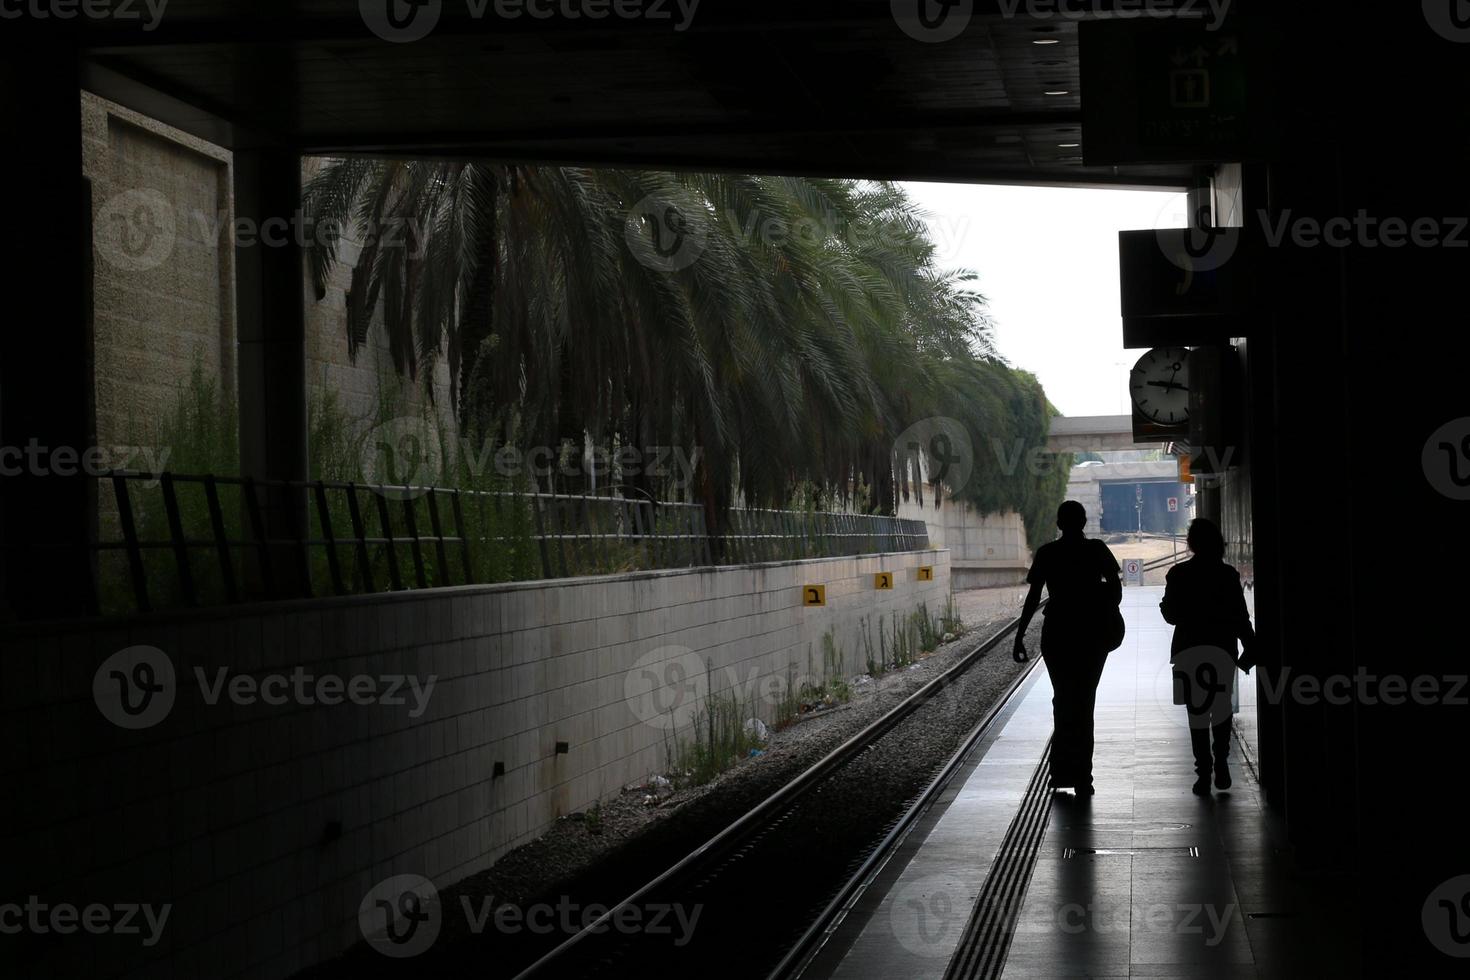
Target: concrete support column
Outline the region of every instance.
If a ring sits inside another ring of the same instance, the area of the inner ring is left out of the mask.
[[[308,477],[303,249],[298,232],[301,209],[301,156],[293,148],[273,147],[237,151],[234,158],[236,220],[255,233],[241,236],[235,247],[242,473],[258,480],[303,481]],[[288,542],[307,538],[308,520],[304,491],[273,488],[261,494],[267,535],[282,542],[271,551],[276,593],[285,596],[306,594],[300,550]]]
[[[1249,541],[1254,579],[1253,598],[1257,635],[1264,643],[1272,643],[1281,633],[1281,559],[1290,544],[1282,539],[1281,444],[1275,402],[1274,339],[1267,335],[1256,341],[1242,339],[1239,345],[1245,388],[1241,402],[1244,415],[1241,428],[1244,443],[1240,457],[1244,466],[1245,484],[1234,488],[1235,495],[1246,497],[1229,513],[1242,515],[1249,508]],[[1267,801],[1275,808],[1285,806],[1286,774],[1282,707],[1266,687],[1262,670],[1254,672],[1257,689],[1257,769]],[[1253,163],[1242,169],[1240,193],[1246,215],[1269,206],[1268,167]]]
[[[0,241],[0,427],[0,569],[0,618],[53,618],[87,612],[94,606],[94,562],[89,547],[95,536],[95,483],[81,468],[95,440],[91,329],[91,208],[89,187],[83,179],[80,97],[77,60],[70,48],[40,43],[0,47],[0,127],[12,144],[0,157],[0,186],[7,188],[6,229]]]
[[[1433,889],[1470,865],[1462,811],[1441,797],[1463,783],[1463,745],[1470,718],[1461,678],[1467,673],[1463,627],[1470,531],[1464,486],[1465,370],[1470,351],[1463,310],[1470,249],[1466,245],[1467,101],[1466,46],[1437,35],[1416,4],[1375,17],[1323,18],[1314,11],[1272,4],[1269,31],[1287,56],[1269,60],[1277,75],[1260,83],[1280,93],[1308,92],[1349,51],[1379,52],[1373,71],[1339,73],[1324,105],[1278,99],[1267,220],[1297,231],[1334,221],[1347,230],[1333,245],[1291,233],[1269,248],[1259,271],[1271,314],[1261,336],[1251,338],[1252,358],[1268,347],[1272,398],[1254,424],[1275,457],[1256,470],[1254,492],[1278,518],[1269,648],[1275,683],[1291,674],[1279,697],[1286,817],[1293,846],[1320,866],[1357,871],[1366,976],[1389,972],[1439,975],[1458,966],[1428,943],[1422,910]],[[1304,447],[1353,473],[1349,480],[1323,481],[1303,471]],[[1320,692],[1328,679],[1340,685],[1332,696]]]

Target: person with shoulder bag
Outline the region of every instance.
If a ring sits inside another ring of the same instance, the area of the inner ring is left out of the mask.
[[[1097,687],[1108,655],[1122,644],[1125,627],[1119,607],[1122,599],[1121,568],[1105,542],[1085,537],[1086,510],[1078,501],[1065,501],[1058,510],[1057,523],[1061,537],[1038,548],[1026,580],[1031,585],[1016,632],[1012,655],[1017,662],[1028,660],[1023,635],[1040,605],[1043,586],[1048,596],[1041,639],[1042,658],[1053,688],[1054,730],[1051,761],[1052,788],[1073,788],[1079,796],[1093,795],[1094,712]]]
[[[1224,539],[1217,525],[1202,517],[1191,522],[1186,537],[1192,557],[1170,569],[1160,607],[1164,619],[1175,627],[1170,647],[1175,704],[1186,706],[1197,779],[1191,789],[1196,795],[1209,796],[1212,771],[1216,790],[1227,790],[1232,784],[1228,764],[1233,714],[1238,708],[1237,668],[1248,673],[1254,664],[1255,639],[1238,570],[1224,562]]]

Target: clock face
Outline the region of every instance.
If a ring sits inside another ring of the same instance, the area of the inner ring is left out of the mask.
[[[1151,350],[1140,359],[1130,373],[1130,394],[1136,410],[1145,417],[1158,424],[1181,424],[1189,419],[1189,393],[1188,348],[1164,347]]]

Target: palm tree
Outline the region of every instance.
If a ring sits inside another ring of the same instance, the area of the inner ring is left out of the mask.
[[[358,260],[348,298],[348,335],[355,351],[379,310],[396,368],[412,377],[439,356],[447,359],[462,434],[544,445],[676,446],[698,461],[693,492],[715,529],[737,495],[749,504],[783,505],[798,483],[815,485],[832,498],[854,503],[856,487],[867,487],[867,508],[890,513],[906,487],[894,478],[893,441],[913,420],[947,412],[985,431],[1045,438],[1044,396],[997,358],[974,273],[941,271],[923,216],[893,183],[450,162],[350,160],[328,161],[305,188],[307,213],[324,228],[408,228],[407,248],[369,239]],[[1023,481],[994,479],[982,489],[986,505],[1015,506],[1030,491]],[[334,235],[309,252],[319,296],[339,253]],[[675,263],[659,246],[666,218],[697,246]],[[650,496],[668,492],[644,475],[636,480]]]

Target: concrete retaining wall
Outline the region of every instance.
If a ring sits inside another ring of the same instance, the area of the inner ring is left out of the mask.
[[[733,694],[768,721],[774,719],[783,680],[823,670],[822,637],[832,630],[848,677],[863,672],[859,634],[925,603],[937,617],[949,594],[947,551],[664,572],[265,605],[217,613],[14,634],[3,645],[3,709],[29,742],[2,754],[7,783],[25,790],[4,794],[5,896],[37,896],[48,902],[172,905],[157,945],[115,935],[38,943],[25,952],[27,975],[161,973],[195,976],[281,976],[335,954],[360,938],[357,909],[371,887],[394,874],[420,874],[443,886],[485,868],[506,851],[543,833],[552,822],[663,768],[671,731],[688,722],[708,693]],[[825,585],[826,606],[803,607],[801,586]],[[875,591],[873,575],[892,572],[893,590]],[[934,581],[917,581],[918,566],[934,565]]]
[[[949,500],[936,508],[932,499],[927,499],[923,506],[912,500],[901,503],[898,512],[899,517],[923,520],[927,523],[931,545],[949,550],[955,591],[1023,583],[1031,561],[1024,521],[1019,513],[1011,512],[982,515],[965,503]]]

